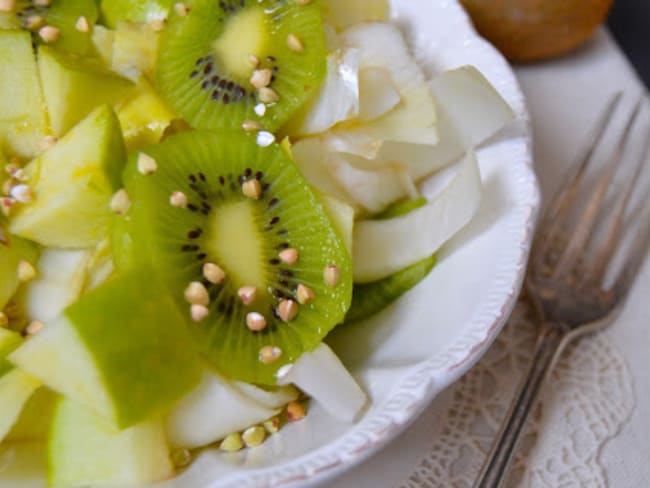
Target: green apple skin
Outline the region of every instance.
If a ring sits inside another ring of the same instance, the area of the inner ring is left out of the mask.
[[[0,486],[19,487],[43,487],[46,471],[46,445],[42,442],[8,442],[0,444],[0,459],[9,460],[9,462],[3,464],[2,472],[0,470]]]
[[[62,52],[47,46],[40,46],[38,54],[38,66],[43,87],[43,91],[53,134],[58,137],[63,135],[91,112],[95,108],[104,104],[115,105],[130,92],[134,89],[134,84],[130,81],[105,68],[100,62],[90,59],[85,59]]]
[[[173,476],[173,467],[170,459],[161,421],[157,420],[150,420],[124,430],[116,429],[114,425],[73,400],[61,398],[56,406],[48,446],[47,465],[49,485],[55,488],[61,487],[106,486],[110,487],[143,486],[162,481]]]
[[[0,443],[3,440],[18,419],[23,408],[26,403],[36,390],[41,386],[41,382],[31,375],[17,368],[15,368],[0,377]]]
[[[39,144],[48,132],[44,102],[39,80],[35,56],[33,52],[31,36],[28,32],[16,30],[0,30],[0,149],[7,155],[14,155],[26,158],[30,158],[36,155]]]
[[[24,405],[20,415],[6,436],[4,441],[11,442],[19,442],[21,443],[38,441],[43,442],[48,438],[53,416],[55,406],[60,396],[46,387],[42,386],[38,388]]]
[[[35,196],[32,202],[19,206],[10,220],[9,229],[12,233],[46,246],[67,249],[81,249],[95,246],[106,236],[113,216],[109,204],[113,194],[121,185],[121,173],[126,160],[126,152],[118,119],[110,106],[104,104],[91,113],[52,147],[24,168]]]
[[[147,268],[135,268],[100,285],[65,310],[62,316],[48,323],[44,329],[11,354],[9,360],[39,378],[50,388],[86,405],[121,428],[133,426],[168,408],[196,385],[200,380],[203,366],[187,328],[186,321],[169,295],[155,279],[155,273]]]

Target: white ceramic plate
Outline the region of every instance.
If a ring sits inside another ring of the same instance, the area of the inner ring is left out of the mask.
[[[176,479],[161,485],[167,488],[302,486],[320,484],[367,458],[405,429],[441,390],[457,379],[475,363],[496,336],[513,307],[520,289],[539,203],[539,192],[532,165],[528,119],[522,94],[512,71],[497,51],[475,33],[465,13],[455,0],[392,0],[393,17],[404,29],[419,61],[430,78],[443,70],[466,64],[475,65],[493,84],[516,112],[516,123],[478,151],[485,192],[484,200],[477,219],[442,250],[439,264],[427,279],[389,308],[366,322],[334,331],[328,341],[354,373],[372,399],[372,405],[356,425],[344,425],[331,418],[315,406],[304,421],[289,425],[258,448],[234,454],[209,451],[200,456],[188,471]]]

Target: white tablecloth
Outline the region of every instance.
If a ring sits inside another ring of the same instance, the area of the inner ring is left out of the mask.
[[[558,381],[544,391],[539,408],[531,423],[511,480],[511,486],[562,488],[583,487],[648,488],[650,483],[650,259],[647,259],[628,303],[612,327],[597,336],[586,338],[566,353],[557,368]],[[402,487],[470,487],[499,424],[515,383],[512,371],[523,369],[534,338],[533,320],[527,305],[523,302],[516,308],[510,323],[484,359],[460,381],[437,398],[430,407],[405,433],[374,457],[329,484],[329,488]],[[643,88],[628,62],[608,33],[602,30],[591,42],[574,54],[557,60],[517,67],[516,71],[528,100],[533,126],[535,162],[545,200],[554,191],[566,165],[571,161],[599,111],[614,91],[625,90],[624,105],[632,105]]]

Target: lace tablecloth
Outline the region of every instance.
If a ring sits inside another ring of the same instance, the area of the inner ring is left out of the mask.
[[[565,352],[554,373],[557,379],[544,390],[539,406],[530,423],[509,481],[510,486],[556,488],[586,487],[650,488],[650,277],[650,262],[648,258],[626,307],[611,328],[602,333],[582,339]],[[441,395],[409,429],[380,453],[328,486],[332,488],[398,487],[403,488],[443,487],[471,487],[512,396],[518,375],[525,369],[534,341],[535,327],[529,306],[522,300],[517,306],[509,323],[487,354],[467,375]],[[517,68],[517,73],[529,103],[533,125],[535,160],[544,196],[548,197],[556,187],[565,165],[569,163],[599,110],[614,91],[625,90],[624,104],[633,104],[643,88],[618,47],[607,32],[601,31],[583,50],[563,59]]]

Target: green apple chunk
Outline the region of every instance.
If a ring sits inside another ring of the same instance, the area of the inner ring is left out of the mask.
[[[31,38],[28,32],[13,30],[0,30],[0,148],[7,154],[13,154],[30,159],[37,153],[39,144],[43,139],[47,132],[46,114],[44,109],[43,96],[40,86],[36,62],[33,52]]]
[[[10,231],[18,235],[35,241],[46,246],[62,248],[87,248],[97,245],[107,234],[113,214],[110,209],[110,199],[121,184],[121,172],[126,159],[126,153],[118,119],[110,107],[104,104],[91,113],[51,148],[25,168],[35,197],[32,202],[19,206],[10,221]]]
[[[201,377],[202,365],[182,316],[169,296],[153,278],[154,274],[150,269],[135,268],[128,272],[109,280],[82,297],[79,301],[67,308],[61,316],[47,323],[44,329],[11,354],[9,360],[42,380],[47,386],[84,404],[122,428],[132,426],[167,408],[197,384]]]
[[[142,486],[162,481],[173,476],[173,468],[160,421],[150,420],[127,429],[119,430],[107,420],[94,414],[84,406],[70,399],[61,399],[56,407],[48,447],[48,476],[50,486],[69,488],[91,486],[108,486],[113,487]]]
[[[115,31],[100,25],[94,25],[92,33],[92,42],[97,55],[106,66],[110,66],[113,53],[113,47],[115,36]]]
[[[36,390],[25,404],[17,420],[5,438],[5,441],[12,442],[22,442],[45,441],[48,437],[55,406],[60,396],[51,390],[42,386]]]
[[[86,58],[77,57],[67,53],[60,52],[47,46],[40,46],[38,53],[38,66],[43,88],[45,100],[53,133],[58,137],[64,134],[95,108],[103,104],[113,105],[120,101],[127,93],[133,89],[133,83],[102,66],[99,62]]]
[[[17,420],[25,404],[35,391],[41,386],[41,382],[31,375],[17,368],[15,368],[0,377],[0,442],[2,441]]]
[[[125,22],[118,22],[116,27],[111,61],[110,66],[115,71],[130,77],[133,72],[141,73],[153,80],[154,74],[155,62],[157,55],[160,33],[148,24]]]
[[[13,236],[9,236],[5,245],[0,243],[0,270],[2,270],[0,277],[0,311],[4,308],[15,293],[20,285],[20,281],[18,277],[18,269],[20,261],[23,260],[35,265],[38,259],[39,253],[38,248],[32,243],[24,239]]]
[[[102,0],[100,7],[103,19],[109,27],[115,28],[119,21],[141,22],[146,23],[157,20],[161,20],[166,18],[170,8],[175,3],[174,0]]]
[[[117,108],[117,113],[122,129],[128,151],[141,147],[158,143],[161,139],[165,130],[175,117],[171,111],[159,97],[146,79],[142,77],[138,82],[138,87],[131,95],[121,102]]]
[[[0,472],[0,486],[10,488],[43,487],[46,473],[46,446],[41,442],[22,442],[18,443],[6,443],[0,444],[0,458],[3,462]]]

